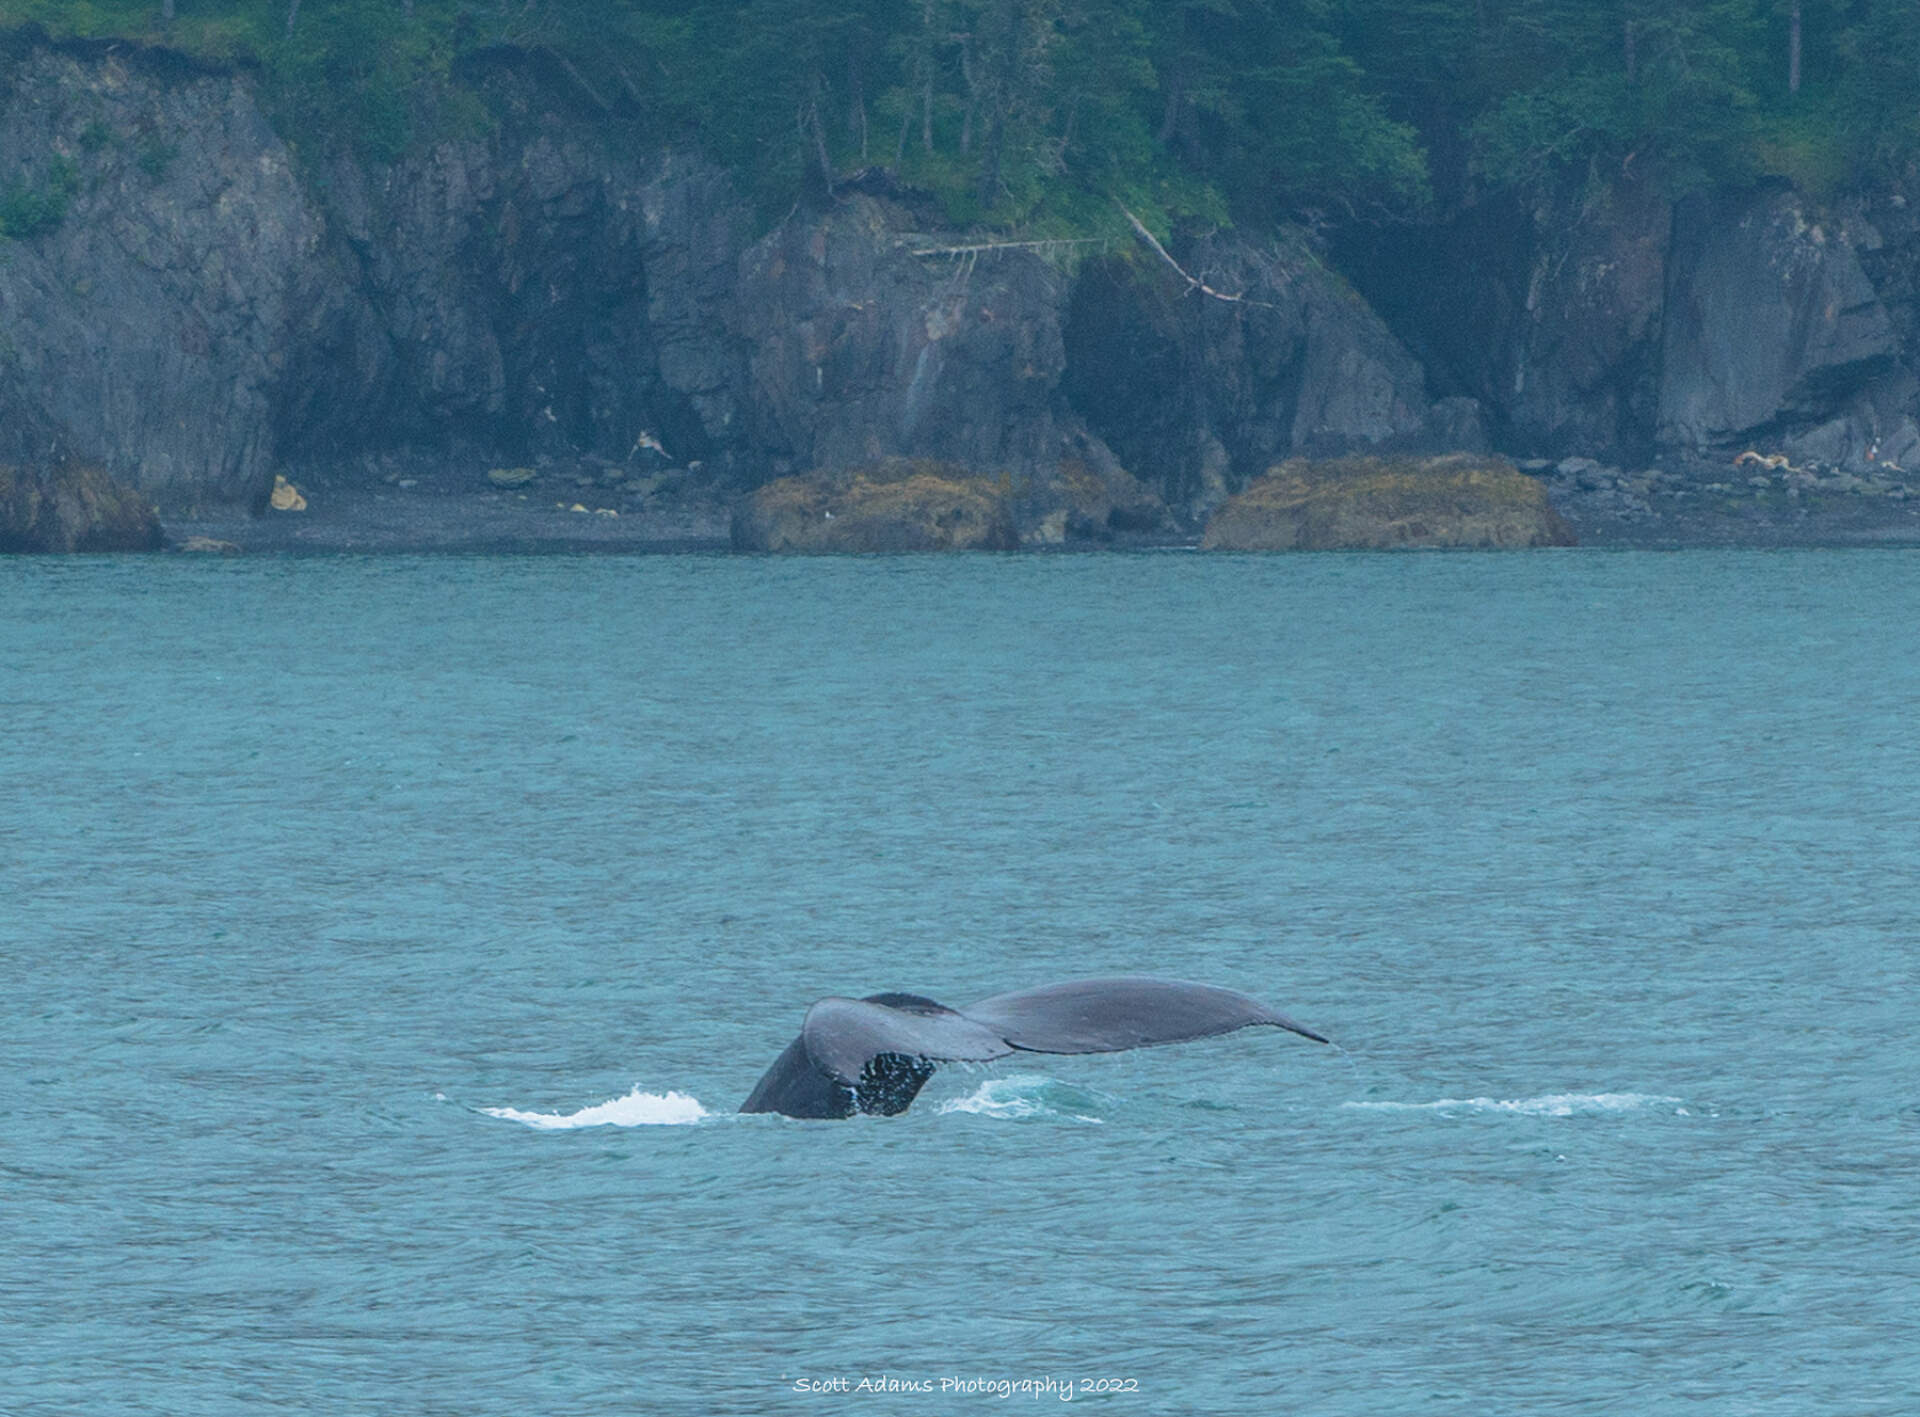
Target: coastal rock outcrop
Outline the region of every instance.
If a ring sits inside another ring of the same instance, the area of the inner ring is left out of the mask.
[[[732,539],[736,550],[813,553],[842,552],[867,553],[966,550],[1009,550],[1017,546],[1009,487],[970,475],[965,468],[936,462],[899,460],[836,475],[786,477],[762,486],[742,500],[733,520]]]
[[[1783,185],[1669,201],[1657,176],[1621,174],[1607,184],[1583,183],[1523,206],[1509,197],[1472,204],[1438,227],[1371,233],[1343,252],[1371,299],[1422,354],[1437,387],[1463,390],[1482,400],[1497,444],[1521,454],[1639,461],[1674,453],[1715,457],[1769,439],[1800,459],[1866,468],[1890,447],[1920,446],[1920,428],[1904,428],[1914,410],[1914,336],[1895,315],[1913,292],[1915,263],[1880,227],[1901,225],[1903,202],[1868,213],[1855,201],[1824,209]]]
[[[0,157],[48,192],[43,222],[0,236],[0,454],[29,464],[72,455],[102,464],[176,513],[214,504],[265,509],[273,475],[324,470],[326,483],[378,480],[395,459],[469,470],[555,467],[603,481],[673,475],[723,494],[788,474],[928,457],[1015,482],[1014,511],[1030,540],[1097,539],[1164,526],[1164,508],[1069,407],[1061,392],[1066,270],[1019,243],[928,255],[904,207],[849,190],[753,241],[751,211],[720,168],[578,119],[531,56],[491,50],[467,62],[460,77],[489,121],[385,164],[314,152],[297,164],[265,119],[249,76],[160,52],[15,38],[0,56]]]
[[[1066,363],[1061,323],[1069,285],[1066,275],[1041,252],[1020,243],[946,245],[913,231],[909,212],[877,197],[854,194],[816,214],[795,217],[751,248],[742,259],[739,289],[730,308],[732,327],[750,353],[751,442],[778,469],[856,469],[895,459],[929,459],[1017,485],[1011,501],[1027,539],[1103,538],[1117,531],[1144,531],[1165,524],[1165,510],[1067,404],[1060,386]],[[1050,533],[1040,527],[1055,511],[1064,513]]]
[[[666,150],[630,152],[543,102],[538,79],[507,60],[478,64],[468,80],[490,115],[484,134],[444,140],[387,166],[320,154],[298,164],[265,117],[250,76],[152,49],[44,42],[26,33],[0,46],[0,160],[36,219],[0,231],[0,454],[28,463],[74,456],[101,464],[174,511],[215,504],[264,506],[273,469],[406,452],[500,466],[559,456],[618,466],[664,443],[678,464],[704,460],[710,476],[725,476],[742,454],[745,356],[723,318],[749,236],[747,210],[719,168]]]
[[[1545,203],[1533,214],[1537,237],[1522,306],[1505,346],[1507,438],[1516,446],[1545,453],[1561,454],[1643,448],[1657,398],[1658,350],[1663,327],[1671,206],[1654,183],[1623,179],[1599,206],[1583,195]]]
[[[1432,458],[1359,456],[1323,461],[1296,459],[1281,464],[1214,511],[1202,543],[1206,549],[1240,551],[1410,548],[1431,547],[1510,548],[1572,545],[1573,533],[1549,504],[1544,487],[1502,458],[1458,454]]]
[[[1485,445],[1477,409],[1470,400],[1430,400],[1421,366],[1352,288],[1325,267],[1298,234],[1285,233],[1272,245],[1213,235],[1181,246],[1177,265],[1147,257],[1144,267],[1114,260],[1084,272],[1074,295],[1068,329],[1068,392],[1076,408],[1135,472],[1196,521],[1261,470],[1280,458],[1370,449],[1476,448]]]
[[[148,499],[94,465],[70,464],[56,468],[28,471],[0,464],[0,552],[95,552],[156,550],[164,544],[161,525]]]
[[[287,145],[268,120],[250,71],[127,43],[55,42],[27,28],[0,37],[0,460],[30,468],[100,467],[181,526],[267,511],[276,473],[318,493],[308,522],[384,513],[383,489],[456,488],[517,505],[533,487],[620,489],[624,511],[712,537],[728,505],[762,485],[800,476],[828,488],[902,486],[870,472],[904,460],[942,464],[951,512],[991,488],[996,509],[979,522],[1026,545],[1089,544],[1188,533],[1267,469],[1296,458],[1480,450],[1709,471],[1752,448],[1832,485],[1899,486],[1920,457],[1920,207],[1894,186],[1818,203],[1781,185],[1669,201],[1656,174],[1620,170],[1532,200],[1488,196],[1433,225],[1351,228],[1330,250],[1302,228],[1190,235],[1159,250],[1138,230],[1127,251],[939,232],[931,200],[870,171],[815,191],[766,231],[726,171],[645,135],[631,112],[585,114],[576,85],[537,52],[500,45],[468,52],[450,81],[468,118],[391,162]],[[932,543],[929,487],[886,537]],[[419,495],[408,517],[468,505]],[[1659,500],[1628,488],[1617,499],[1624,516]]]
[[[34,197],[32,222],[9,232],[0,269],[0,455],[31,464],[75,458],[98,464],[149,496],[171,502],[248,501],[261,497],[273,453],[273,431],[288,353],[303,311],[312,305],[324,228],[295,175],[289,153],[262,115],[245,76],[201,71],[177,57],[136,52],[91,52],[32,45],[0,52],[0,171]]]
[[[1699,198],[1684,205],[1676,220],[1664,328],[1658,435],[1660,442],[1695,447],[1718,446],[1776,425],[1807,426],[1826,421],[1876,378],[1892,371],[1900,351],[1896,331],[1858,257],[1856,234],[1841,214],[1816,215],[1796,191],[1776,190],[1723,199]]]
[[[1435,388],[1473,396],[1483,405],[1495,444],[1540,455],[1630,456],[1650,446],[1655,419],[1672,210],[1657,180],[1622,177],[1607,188],[1580,187],[1540,195],[1528,203],[1507,195],[1473,203],[1432,227],[1355,228],[1339,252],[1372,302],[1424,360]]]
[[[496,121],[486,135],[446,140],[383,168],[334,158],[322,188],[333,262],[343,282],[330,309],[310,321],[298,345],[305,351],[285,423],[288,456],[352,453],[401,443],[510,465],[584,458],[639,470],[662,450],[670,463],[705,462],[714,475],[730,468],[741,449],[745,351],[724,329],[738,259],[748,240],[748,211],[720,169],[673,151],[629,151],[541,106],[536,79],[501,60],[469,76]]]

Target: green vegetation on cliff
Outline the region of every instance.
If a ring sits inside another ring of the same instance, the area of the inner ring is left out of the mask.
[[[694,141],[742,172],[770,204],[783,207],[805,186],[832,187],[870,169],[936,196],[952,223],[1050,235],[1112,228],[1122,203],[1162,228],[1174,218],[1397,217],[1489,187],[1532,184],[1573,171],[1654,173],[1677,189],[1783,174],[1819,191],[1861,172],[1893,172],[1920,152],[1920,6],[1902,0],[818,0],[0,0],[0,26],[38,25],[57,38],[111,38],[166,46],[203,59],[256,63],[289,138],[306,148],[350,147],[375,160],[486,119],[454,78],[508,53],[543,66],[572,101],[616,130]],[[47,219],[22,205],[10,225]]]
[[[69,201],[78,181],[78,172],[72,160],[56,155],[45,164],[45,170],[38,173],[21,173],[0,187],[0,239],[29,237],[57,226],[64,218]]]

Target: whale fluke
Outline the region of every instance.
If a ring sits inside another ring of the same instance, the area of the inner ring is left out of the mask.
[[[835,997],[819,1000],[808,1010],[799,1036],[780,1054],[739,1109],[744,1113],[775,1112],[798,1118],[844,1118],[859,1113],[894,1115],[907,1110],[939,1062],[988,1061],[1021,1052],[1080,1055],[1196,1040],[1254,1025],[1276,1026],[1324,1044],[1328,1039],[1244,994],[1224,988],[1145,977],[1118,977],[1072,981],[992,996],[959,1011],[913,994],[881,993],[858,1000]]]

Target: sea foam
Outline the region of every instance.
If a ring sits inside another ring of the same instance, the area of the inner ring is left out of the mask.
[[[644,1092],[637,1087],[628,1094],[567,1114],[532,1112],[506,1107],[480,1109],[489,1115],[540,1129],[557,1130],[599,1126],[678,1125],[696,1122],[710,1114],[694,1097],[675,1091],[659,1094]]]
[[[1531,1116],[1563,1117],[1584,1114],[1626,1112],[1665,1106],[1678,1107],[1682,1100],[1677,1096],[1629,1093],[1558,1093],[1518,1099],[1472,1098],[1446,1098],[1428,1102],[1373,1101],[1349,1101],[1342,1104],[1344,1108],[1381,1111],[1471,1112],[1504,1113]]]
[[[1099,1124],[1103,1119],[1078,1109],[1097,1105],[1094,1096],[1039,1074],[1018,1074],[989,1079],[965,1096],[944,1101],[936,1110],[940,1113],[971,1113],[1006,1120],[1057,1118]]]

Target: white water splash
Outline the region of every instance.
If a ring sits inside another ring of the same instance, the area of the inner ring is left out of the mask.
[[[1519,1115],[1561,1117],[1586,1114],[1626,1112],[1673,1105],[1681,1116],[1686,1113],[1677,1106],[1683,1099],[1670,1096],[1633,1093],[1558,1093],[1518,1099],[1498,1099],[1483,1097],[1462,1099],[1448,1098],[1430,1102],[1350,1101],[1342,1104],[1344,1108],[1383,1111],[1472,1112],[1506,1113]]]
[[[605,1101],[569,1114],[530,1112],[506,1107],[480,1109],[489,1115],[547,1131],[599,1126],[682,1125],[696,1122],[710,1114],[694,1097],[675,1091],[659,1094],[644,1092],[637,1087],[626,1096]]]
[[[988,1079],[970,1094],[943,1102],[936,1110],[940,1113],[971,1113],[1006,1120],[1022,1120],[1036,1118],[1060,1118],[1100,1125],[1102,1118],[1075,1111],[1071,1107],[1092,1105],[1094,1098],[1039,1074],[1018,1074],[1006,1077]]]

